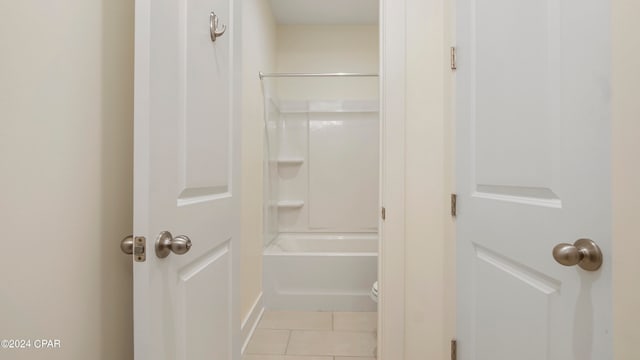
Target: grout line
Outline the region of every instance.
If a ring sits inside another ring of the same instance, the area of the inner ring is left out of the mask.
[[[356,329],[341,329],[339,330],[332,330],[333,332],[356,333],[372,333],[376,334],[377,332],[377,330],[373,329],[374,330]]]
[[[335,331],[335,312],[331,312],[331,327],[332,331]]]
[[[287,355],[288,349],[290,342],[293,330],[292,329],[288,329],[289,333],[288,334],[287,345],[286,343],[285,351],[283,355]]]

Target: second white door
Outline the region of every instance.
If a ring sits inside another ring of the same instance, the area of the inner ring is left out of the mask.
[[[458,68],[457,73],[457,186],[459,210],[457,219],[458,253],[458,351],[461,359],[494,360],[612,360],[611,302],[610,87],[610,4],[606,1],[565,1],[459,0],[457,4]],[[586,271],[577,266],[566,267],[553,260],[552,250],[558,243],[572,243],[581,238],[590,238],[598,244],[604,254],[604,264],[595,272]]]

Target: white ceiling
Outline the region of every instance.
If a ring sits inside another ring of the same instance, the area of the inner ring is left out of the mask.
[[[378,24],[378,0],[270,0],[273,13],[276,19],[277,23],[282,24]]]

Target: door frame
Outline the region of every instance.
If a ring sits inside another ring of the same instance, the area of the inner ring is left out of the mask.
[[[380,0],[380,87],[381,149],[380,200],[386,211],[386,221],[380,221],[379,270],[380,291],[378,309],[378,359],[385,360],[420,358],[444,359],[449,357],[451,339],[455,337],[455,268],[455,223],[449,214],[450,198],[454,182],[453,170],[454,144],[453,110],[454,74],[449,67],[449,51],[454,39],[454,0]]]
[[[640,181],[640,170],[637,164],[637,154],[640,154],[640,145],[637,141],[637,135],[640,131],[640,124],[637,120],[640,116],[640,105],[637,100],[637,95],[640,90],[640,71],[637,66],[640,61],[640,42],[636,35],[640,30],[640,25],[634,15],[640,11],[640,3],[632,0],[612,0],[612,7],[612,177],[613,250],[612,259],[615,263],[613,269],[613,310],[614,358],[622,360],[640,358],[640,349],[637,345],[640,340],[640,332],[637,328],[640,316],[636,306],[640,301],[640,287],[637,281],[637,275],[640,271],[640,264],[637,260],[637,255],[640,251],[640,244],[637,240],[638,234],[637,215],[640,211],[640,189],[637,185]]]
[[[380,204],[385,209],[386,219],[379,219],[379,239],[378,275],[380,290],[378,300],[378,353],[377,358],[383,360],[404,359],[405,303],[405,230],[404,226],[405,194],[404,178],[405,166],[404,142],[405,138],[404,130],[406,111],[405,105],[406,97],[405,88],[406,74],[406,35],[405,31],[406,7],[406,0],[380,0],[379,27],[380,60],[379,77],[380,101]]]

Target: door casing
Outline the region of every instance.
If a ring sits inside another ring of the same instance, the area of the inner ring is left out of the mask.
[[[423,358],[448,359],[450,342],[455,333],[455,245],[454,223],[449,214],[449,197],[453,183],[453,73],[449,68],[449,51],[453,37],[453,2],[444,0],[380,0],[381,162],[381,206],[386,207],[386,220],[380,224],[379,281],[380,279],[378,358],[385,360]]]

